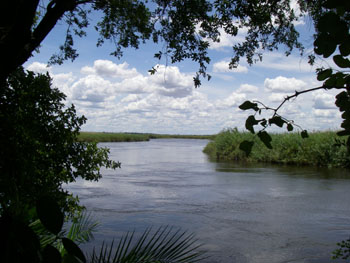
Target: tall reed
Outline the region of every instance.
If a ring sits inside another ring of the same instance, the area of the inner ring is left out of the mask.
[[[350,167],[350,157],[345,146],[336,146],[336,139],[340,139],[334,131],[316,132],[309,133],[309,138],[304,139],[297,133],[291,133],[271,134],[273,150],[268,149],[257,137],[250,133],[246,132],[240,132],[236,129],[226,129],[219,133],[213,141],[209,142],[203,151],[216,160],[231,160],[249,162],[259,162],[302,165],[310,165],[322,167]],[[239,149],[239,144],[245,140],[251,140],[255,142],[251,153],[248,158],[244,152]]]

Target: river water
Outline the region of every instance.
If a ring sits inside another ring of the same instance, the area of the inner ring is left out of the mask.
[[[79,196],[81,201],[101,224],[95,236],[95,241],[91,245],[101,244],[103,240],[108,241],[119,237],[128,230],[134,230],[139,234],[152,225],[155,229],[160,226],[171,225],[195,233],[210,257],[205,262],[239,263],[324,262],[331,262],[331,253],[336,247],[337,242],[350,238],[350,176],[348,171],[323,169],[273,166],[245,166],[233,163],[225,163],[211,162],[202,151],[208,140],[158,139],[147,142],[101,143],[101,146],[110,148],[110,158],[122,162],[122,168],[115,170],[103,170],[103,178],[98,182],[90,182],[78,181],[67,188]]]

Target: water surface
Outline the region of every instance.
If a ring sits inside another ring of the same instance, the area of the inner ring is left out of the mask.
[[[210,162],[202,151],[208,140],[171,139],[158,139],[147,142],[107,143],[100,144],[111,149],[111,159],[118,160],[122,163],[122,169],[114,170],[103,170],[103,178],[98,183],[79,181],[68,188],[79,196],[81,201],[101,224],[94,244],[101,244],[103,239],[109,241],[120,236],[128,230],[135,230],[141,232],[150,226],[173,225],[195,233],[211,257],[206,262],[220,262],[224,263],[235,262],[273,263],[288,262],[330,262],[331,253],[336,247],[335,243],[350,237],[350,178],[347,171],[323,169],[270,166],[245,166],[241,164]]]

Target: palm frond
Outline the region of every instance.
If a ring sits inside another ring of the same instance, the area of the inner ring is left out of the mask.
[[[193,234],[188,234],[186,231],[176,230],[170,227],[161,227],[152,234],[152,229],[149,228],[134,242],[134,232],[128,233],[122,237],[115,248],[114,241],[109,245],[103,243],[101,248],[98,252],[94,249],[90,258],[90,263],[172,263],[192,263],[197,262],[203,259],[204,252],[199,250],[201,246],[196,243],[198,242],[195,238]]]
[[[39,238],[41,247],[45,247],[48,245],[53,245],[57,246],[57,239],[56,235],[55,235],[50,232],[44,227],[39,219],[38,219],[29,224],[29,225]],[[59,234],[59,236],[64,236],[65,234],[65,230],[62,230]]]
[[[94,220],[90,213],[83,211],[79,217],[72,221],[72,222],[66,237],[70,239],[76,243],[77,244],[85,243],[88,242],[94,238],[93,233],[95,231],[99,224],[98,222]]]

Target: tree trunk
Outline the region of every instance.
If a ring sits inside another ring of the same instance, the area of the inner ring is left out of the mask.
[[[1,15],[0,22],[0,85],[5,82],[10,73],[23,64],[31,57],[32,53],[46,37],[66,11],[72,10],[77,6],[77,1],[73,0],[51,0],[47,6],[45,14],[36,27],[34,23],[37,14],[37,10],[40,0],[2,0],[0,4]]]

